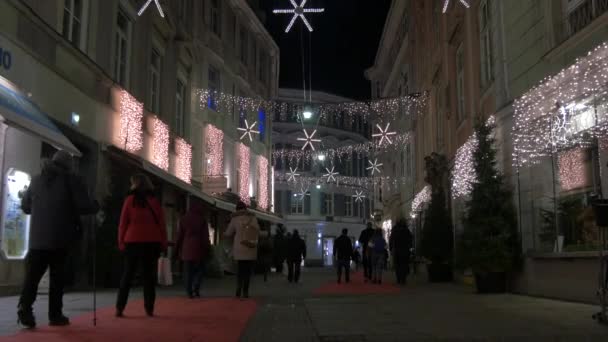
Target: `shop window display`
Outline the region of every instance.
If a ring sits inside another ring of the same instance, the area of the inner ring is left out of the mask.
[[[15,169],[9,169],[5,177],[5,182],[3,190],[2,223],[2,239],[1,246],[5,256],[9,259],[24,259],[27,253],[30,223],[30,216],[23,213],[21,209],[21,199],[30,184],[31,178],[29,174]]]

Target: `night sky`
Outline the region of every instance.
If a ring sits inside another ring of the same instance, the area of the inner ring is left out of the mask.
[[[373,65],[384,24],[391,0],[309,0],[305,7],[314,8],[325,8],[325,12],[318,14],[313,13],[305,15],[315,30],[311,36],[300,18],[287,35],[284,31],[292,16],[288,14],[276,15],[272,13],[273,8],[288,9],[293,8],[289,0],[260,0],[260,7],[266,11],[266,26],[281,50],[280,87],[303,89],[302,72],[302,42],[303,40],[307,67],[309,54],[309,44],[311,44],[312,72],[312,88],[359,100],[370,99],[370,83],[364,78],[364,71]],[[307,80],[309,70],[305,72]],[[298,4],[302,1],[296,0]]]

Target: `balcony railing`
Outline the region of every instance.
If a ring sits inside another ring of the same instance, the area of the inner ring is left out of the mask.
[[[583,29],[596,19],[608,11],[608,0],[584,0],[580,1],[570,1],[571,4],[565,9],[565,38],[567,39]]]

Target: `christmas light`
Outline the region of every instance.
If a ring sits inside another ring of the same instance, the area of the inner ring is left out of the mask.
[[[355,198],[355,202],[363,202],[363,200],[365,197],[363,193],[363,191],[356,191],[355,195],[351,196],[354,198]]]
[[[586,168],[587,162],[587,150],[580,148],[576,148],[567,151],[561,152],[558,157],[559,178],[562,191],[567,191],[582,188],[588,185],[588,176]]]
[[[513,164],[517,167],[538,163],[544,158],[574,147],[588,147],[594,145],[596,140],[608,135],[608,43],[605,42],[591,51],[584,57],[577,59],[574,64],[555,75],[546,78],[537,86],[533,88],[515,101],[514,127],[512,133],[514,145]]]
[[[268,209],[269,205],[268,189],[269,185],[268,170],[269,164],[268,159],[262,156],[258,156],[258,166],[259,182],[258,205],[265,210]]]
[[[288,178],[288,182],[292,181],[296,181],[296,177],[301,175],[297,173],[297,168],[294,169],[290,167],[290,171],[291,172],[287,173]]]
[[[307,185],[311,185],[325,183],[330,183],[337,187],[341,187],[357,189],[372,189],[373,187],[382,186],[388,189],[393,189],[397,190],[407,182],[407,177],[388,177],[390,176],[381,177],[377,176],[373,177],[363,177],[335,176],[335,181],[328,181],[327,177],[311,176],[303,176],[299,177],[294,181],[289,181],[288,173],[275,172],[275,181],[289,184],[293,187],[296,187],[301,184]]]
[[[244,132],[240,138],[242,141],[245,136],[248,136],[251,143],[253,141],[252,136],[252,134],[259,134],[260,132],[256,130],[254,130],[254,128],[257,123],[257,121],[255,122],[250,126],[249,125],[247,119],[245,119],[245,127],[247,128],[237,128],[237,130]]]
[[[314,142],[319,142],[320,144],[321,140],[319,139],[314,139],[314,137],[317,132],[317,130],[315,130],[309,135],[306,129],[303,129],[304,134],[306,138],[297,138],[298,141],[304,141],[306,142],[302,148],[304,151],[309,144],[312,151],[315,151]]]
[[[292,9],[277,9],[273,10],[273,14],[293,14],[293,16],[285,31],[287,33],[289,32],[294,24],[298,17],[300,17],[310,32],[314,31],[312,27],[304,15],[306,13],[320,13],[324,12],[324,8],[303,8],[306,4],[307,0],[302,0],[300,5],[298,6],[295,0],[289,0],[294,8]]]
[[[152,156],[152,163],[161,169],[167,171],[169,168],[169,146],[170,142],[169,129],[168,125],[163,122],[158,118],[155,117],[153,120],[153,133]]]
[[[390,123],[387,123],[386,128],[383,130],[379,124],[376,124],[376,126],[380,132],[381,133],[372,134],[372,137],[379,137],[381,138],[379,144],[379,145],[383,145],[384,140],[385,140],[389,143],[387,144],[391,144],[393,143],[391,139],[390,140],[390,136],[396,135],[397,133],[393,131],[394,132],[389,132]]]
[[[332,167],[331,170],[328,168],[326,168],[327,174],[325,174],[322,176],[327,178],[327,182],[333,181],[336,182],[336,176],[340,174],[338,172],[334,172],[335,167]]]
[[[411,212],[410,215],[412,218],[416,218],[418,214],[418,213],[422,211],[423,207],[426,203],[430,202],[431,198],[431,189],[430,185],[427,185],[417,194],[412,202]]]
[[[206,152],[208,161],[207,171],[207,175],[212,176],[220,176],[224,174],[223,165],[223,148],[224,132],[213,125],[208,124],[206,128]]]
[[[138,16],[141,16],[153,1],[155,2],[157,8],[160,15],[160,16],[164,18],[164,13],[161,6],[159,2],[159,0],[147,0],[146,2],[141,8],[138,13]]]
[[[176,155],[175,172],[175,176],[185,182],[189,184],[191,183],[192,173],[192,146],[185,141],[184,139],[180,138],[176,138],[175,143]]]
[[[139,102],[125,90],[122,90],[120,94],[120,133],[119,135],[122,146],[127,152],[135,153],[142,149],[143,145],[143,104]]]
[[[449,5],[450,4],[450,0],[444,0],[444,3],[442,11],[444,13],[446,13]],[[459,1],[462,5],[468,9],[469,7],[470,9],[470,4],[465,0],[459,0]]]
[[[381,173],[380,167],[384,165],[382,163],[378,163],[378,160],[376,159],[372,162],[368,160],[368,162],[370,165],[371,166],[367,168],[367,170],[371,170],[372,175],[376,174],[374,173],[376,172]]]
[[[250,203],[249,190],[249,182],[250,160],[250,150],[247,146],[242,143],[237,143],[238,169],[237,171],[238,175],[238,193],[242,201],[248,204]]]
[[[309,187],[307,186],[302,185],[300,188],[300,191],[296,193],[294,193],[294,197],[299,197],[299,201],[303,201],[305,196],[310,196],[309,189]]]

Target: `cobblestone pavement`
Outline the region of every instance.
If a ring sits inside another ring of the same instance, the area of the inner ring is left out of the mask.
[[[385,295],[342,295],[322,296],[312,295],[314,289],[334,279],[332,270],[320,269],[305,270],[301,284],[290,284],[280,275],[273,275],[265,284],[259,276],[254,279],[251,293],[260,303],[259,309],[249,323],[241,341],[317,341],[321,342],[398,341],[608,341],[608,326],[600,326],[591,319],[591,315],[598,309],[594,306],[513,295],[475,295],[471,288],[452,284],[429,284],[423,279],[414,279],[399,294]],[[0,298],[0,335],[8,335],[19,331],[15,321],[16,296]],[[65,296],[65,312],[72,316],[92,310],[92,293],[70,293]],[[232,276],[223,279],[211,279],[205,282],[203,294],[209,297],[233,296],[234,285]],[[115,291],[104,291],[98,294],[98,307],[112,306],[115,299]],[[36,305],[36,310],[40,323],[44,323],[47,302],[45,295],[41,295]],[[183,291],[178,287],[160,289],[159,296],[181,296]],[[141,292],[135,291],[132,297],[141,297]]]

